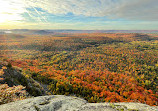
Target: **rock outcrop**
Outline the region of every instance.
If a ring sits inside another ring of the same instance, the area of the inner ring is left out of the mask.
[[[9,66],[11,67],[6,67],[8,68],[4,70],[3,69],[4,73],[2,77],[3,78],[5,79],[2,81],[0,81],[0,84],[8,84],[8,86],[13,87],[11,86],[16,86],[21,85],[27,88],[25,88],[25,89],[31,97],[32,96],[42,96],[47,95],[47,93],[45,89],[42,87],[44,87],[43,83],[42,85],[37,81],[30,77],[29,79],[24,76],[21,71],[21,69],[17,69],[18,67],[15,68],[15,66],[13,67]],[[4,64],[1,60],[0,63],[0,70],[3,66],[8,66],[6,64],[7,64],[9,63],[5,63],[5,65]]]
[[[13,102],[6,104],[0,105],[0,111],[158,111],[158,107],[150,106],[145,104],[137,103],[88,103],[86,100],[79,98],[71,96],[57,95],[53,95],[49,96],[41,96],[27,99],[14,102]]]

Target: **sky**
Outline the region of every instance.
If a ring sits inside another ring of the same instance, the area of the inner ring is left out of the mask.
[[[158,30],[158,0],[0,0],[0,29],[67,29],[88,30]]]

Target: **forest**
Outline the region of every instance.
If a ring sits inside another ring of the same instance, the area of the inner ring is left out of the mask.
[[[71,95],[83,98],[90,102],[139,102],[154,106],[158,104],[158,34],[128,33],[60,33],[62,34],[46,35],[6,34],[0,34],[0,61],[6,62],[10,64],[10,67],[16,68],[20,70],[26,78],[32,78],[44,84],[47,84],[49,89],[52,94],[57,95],[57,94],[64,95]]]

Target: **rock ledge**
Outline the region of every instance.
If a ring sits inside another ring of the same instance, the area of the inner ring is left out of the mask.
[[[6,104],[0,105],[0,111],[158,111],[158,107],[155,107],[144,104],[138,103],[88,103],[86,100],[79,98],[71,96],[57,95],[53,95],[49,96],[41,96],[27,99],[19,101],[13,102]]]

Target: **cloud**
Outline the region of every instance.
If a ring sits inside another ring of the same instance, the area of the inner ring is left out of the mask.
[[[124,18],[131,20],[142,20],[157,21],[158,19],[158,13],[157,15],[158,7],[158,1],[156,0],[132,0],[130,3],[128,0],[121,3],[118,9],[119,10],[114,10],[113,12],[115,16],[115,17],[119,17]]]
[[[39,7],[49,12],[49,13],[56,14],[66,14],[71,12],[72,13],[76,15],[94,16],[106,16],[102,13],[106,10],[107,11],[111,10],[110,7],[112,7],[115,3],[116,2],[112,3],[111,4],[112,0],[42,0],[44,1],[38,0],[32,0],[27,2],[28,6],[35,7]]]
[[[80,29],[84,28],[87,29],[91,28],[95,29],[95,27],[99,29],[111,29],[115,28],[118,29],[120,28],[125,29],[129,28],[130,29],[145,29],[154,29],[158,28],[158,16],[157,12],[158,8],[157,3],[158,5],[158,0],[103,0],[0,0],[0,27],[7,27],[8,25],[11,27],[17,25],[17,27],[25,28],[26,27],[31,28],[35,27],[36,28],[76,28]],[[7,24],[2,24],[2,23],[6,23]],[[38,26],[40,25],[41,27]]]
[[[156,20],[157,22],[158,16],[157,12],[158,8],[157,3],[158,5],[158,0],[109,0],[6,0],[2,1],[2,0],[0,2],[0,15],[2,18],[5,14],[9,21],[11,19],[10,15],[13,15],[15,19],[13,20],[23,20],[23,17],[20,15],[23,13],[28,13],[29,16],[35,19],[36,19],[35,15],[39,15],[38,19],[36,20],[41,21],[40,18],[41,16],[43,21],[47,22],[47,20],[43,13],[36,9],[36,8],[40,8],[48,12],[48,13],[56,15],[65,14],[71,13],[75,15],[81,15],[93,17],[106,17],[114,19],[121,18],[123,18],[129,20]],[[33,9],[35,13],[26,9],[31,8]]]
[[[156,0],[114,0],[30,0],[26,2],[26,3],[28,7],[39,7],[47,11],[52,14],[66,14],[71,12],[72,13],[75,15],[80,15],[98,17],[103,17],[105,16],[111,18],[123,18],[131,20],[157,20],[158,18],[158,13],[157,15],[158,6],[157,8],[158,1]]]

